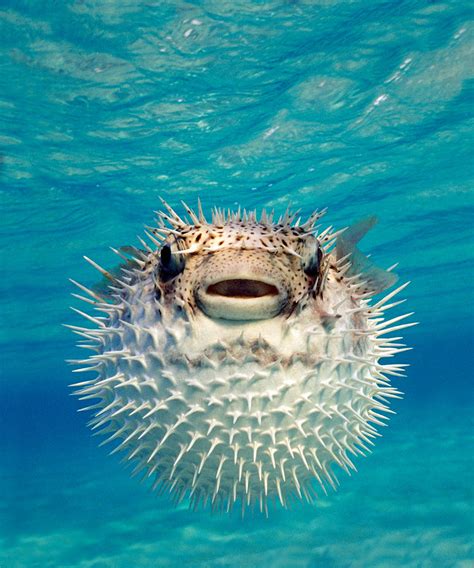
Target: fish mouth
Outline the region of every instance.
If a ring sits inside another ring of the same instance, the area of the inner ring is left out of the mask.
[[[233,279],[223,280],[208,286],[206,292],[207,294],[226,297],[243,299],[248,298],[259,298],[265,296],[276,296],[279,294],[277,286],[259,280],[245,279],[239,278],[237,279]]]
[[[287,294],[277,283],[249,277],[241,277],[235,278],[227,278],[212,282],[201,287],[197,294],[197,302],[202,311],[211,318],[243,321],[265,319],[271,318],[279,314],[287,300]]]

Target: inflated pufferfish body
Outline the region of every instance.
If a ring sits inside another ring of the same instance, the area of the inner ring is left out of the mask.
[[[206,220],[199,205],[197,214],[186,206],[188,217],[183,219],[165,203],[167,213],[159,212],[159,226],[148,235],[153,245],[137,249],[117,277],[93,264],[110,280],[108,294],[100,294],[79,285],[92,299],[83,298],[107,315],[97,318],[79,312],[98,326],[94,330],[70,326],[85,339],[82,346],[96,351],[84,364],[98,376],[75,385],[80,399],[95,399],[89,409],[96,411],[90,426],[119,443],[114,451],[120,450],[154,481],[154,488],[169,489],[179,502],[188,495],[194,507],[211,503],[214,508],[231,510],[237,501],[243,510],[256,504],[266,513],[271,501],[286,506],[293,497],[312,501],[319,488],[336,487],[335,466],[354,470],[353,456],[367,452],[388,411],[387,399],[400,396],[386,376],[402,374],[404,364],[383,364],[379,361],[405,349],[396,338],[386,339],[388,333],[413,324],[399,324],[404,315],[384,322],[383,311],[400,302],[387,304],[404,285],[370,307],[368,298],[395,283],[396,276],[373,266],[354,246],[375,221],[371,218],[343,232],[318,231],[317,223],[324,212],[314,212],[304,224],[287,213],[276,221],[264,211],[259,221],[255,212],[213,212],[212,223]]]

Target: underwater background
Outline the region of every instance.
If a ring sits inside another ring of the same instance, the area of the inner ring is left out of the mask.
[[[180,1],[170,2],[113,0],[3,1],[0,5],[1,35],[0,143],[2,147],[0,236],[2,272],[0,281],[1,355],[0,567],[285,567],[471,567],[474,563],[473,528],[473,241],[473,82],[472,5],[457,1]],[[405,340],[414,349],[396,359],[411,364],[407,377],[394,382],[406,394],[370,456],[357,461],[358,474],[339,476],[341,487],[316,503],[244,518],[189,512],[185,503],[176,509],[167,497],[154,495],[92,438],[68,386],[75,378],[65,360],[77,356],[74,336],[60,324],[80,322],[67,306],[75,303],[68,277],[93,286],[98,276],[81,258],[84,254],[106,266],[117,264],[108,246],[136,245],[145,224],[151,224],[161,196],[178,208],[181,198],[194,207],[199,196],[205,206],[273,207],[281,213],[289,201],[304,214],[328,206],[325,222],[340,227],[375,213],[380,222],[361,245],[384,268],[398,262],[401,281],[410,280],[405,311],[415,310],[419,326],[405,330]]]

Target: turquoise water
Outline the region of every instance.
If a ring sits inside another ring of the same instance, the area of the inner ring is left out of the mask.
[[[473,314],[472,20],[468,2],[273,1],[137,2],[102,0],[39,2],[2,1],[0,118],[2,222],[0,226],[3,274],[0,283],[2,357],[0,495],[0,567],[262,567],[467,567],[473,565]],[[373,213],[380,223],[364,241],[364,248],[383,267],[400,261],[400,278],[413,281],[405,294],[421,325],[406,331],[406,341],[416,348],[402,358],[411,365],[407,378],[398,380],[406,398],[394,405],[397,412],[370,457],[357,461],[358,474],[341,477],[341,488],[313,505],[278,511],[270,517],[230,517],[191,512],[149,492],[92,438],[67,386],[73,379],[65,360],[77,354],[72,336],[60,323],[79,323],[67,307],[72,303],[68,276],[92,285],[97,278],[82,259],[83,253],[108,266],[116,262],[108,247],[135,244],[144,224],[151,223],[161,195],[177,207],[181,199],[211,205],[284,208],[289,200],[304,212],[328,206],[327,223],[340,227]]]

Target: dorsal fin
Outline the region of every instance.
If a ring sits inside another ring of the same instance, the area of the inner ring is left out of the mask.
[[[338,260],[350,254],[349,259],[351,266],[347,273],[349,277],[357,274],[361,274],[361,279],[366,281],[369,290],[376,294],[392,286],[398,279],[398,275],[378,267],[365,255],[358,249],[356,245],[377,222],[377,218],[374,215],[357,222],[346,230],[337,238],[336,247],[336,255]]]

